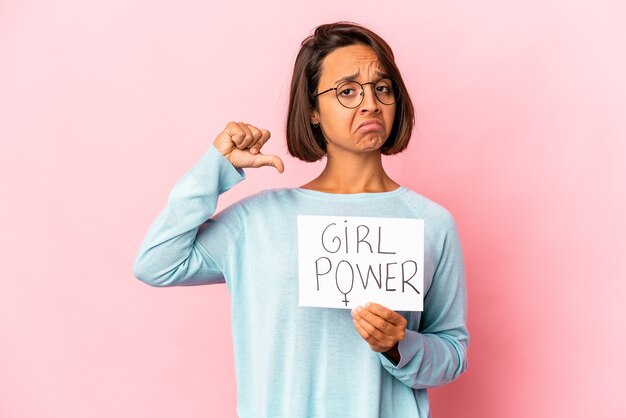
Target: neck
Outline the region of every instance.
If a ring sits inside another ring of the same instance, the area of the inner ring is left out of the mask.
[[[377,151],[359,154],[348,152],[344,153],[336,152],[328,153],[326,166],[320,175],[302,188],[315,190],[330,193],[350,194],[367,192],[371,193],[392,191],[399,187],[386,173],[383,169],[381,151]]]

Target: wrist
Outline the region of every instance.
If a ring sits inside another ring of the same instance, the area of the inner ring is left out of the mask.
[[[398,347],[398,342],[396,342],[396,344],[390,349],[382,353],[383,355],[395,365],[396,365],[400,362],[401,356]]]

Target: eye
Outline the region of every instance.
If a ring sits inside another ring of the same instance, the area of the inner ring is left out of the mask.
[[[356,94],[356,90],[353,88],[343,88],[339,91],[339,95],[346,97],[354,96]]]
[[[360,85],[352,81],[349,81],[339,84],[337,88],[337,93],[338,97],[347,98],[352,98],[357,96],[360,92]]]
[[[375,87],[376,92],[379,93],[387,95],[388,94],[392,94],[393,90],[391,81],[387,79],[383,79],[378,81]]]

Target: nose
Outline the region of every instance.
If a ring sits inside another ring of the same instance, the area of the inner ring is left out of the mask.
[[[374,112],[375,113],[380,111],[380,103],[375,94],[375,83],[371,82],[362,84],[362,93],[364,97],[360,106],[360,113]],[[369,94],[367,93],[369,90]]]

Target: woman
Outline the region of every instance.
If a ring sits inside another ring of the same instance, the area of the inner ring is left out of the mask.
[[[154,286],[196,285],[226,282],[232,299],[232,320],[239,416],[243,418],[278,417],[430,417],[426,389],[452,381],[465,370],[468,335],[466,327],[466,294],[462,254],[453,218],[444,208],[393,181],[383,170],[381,155],[399,153],[408,145],[414,119],[413,108],[389,46],[379,36],[360,26],[345,22],[319,26],[303,43],[294,67],[287,125],[287,141],[290,154],[305,161],[316,161],[326,156],[326,166],[318,177],[298,188],[268,190],[244,199],[213,217],[218,197],[244,178],[243,168],[271,166],[283,173],[283,164],[279,157],[261,152],[271,133],[249,124],[229,122],[197,164],[174,186],[165,208],[150,228],[135,261],[134,272],[139,279]],[[301,215],[424,219],[424,295],[422,312],[396,312],[375,302],[349,310],[298,306],[298,237],[297,217]]]

